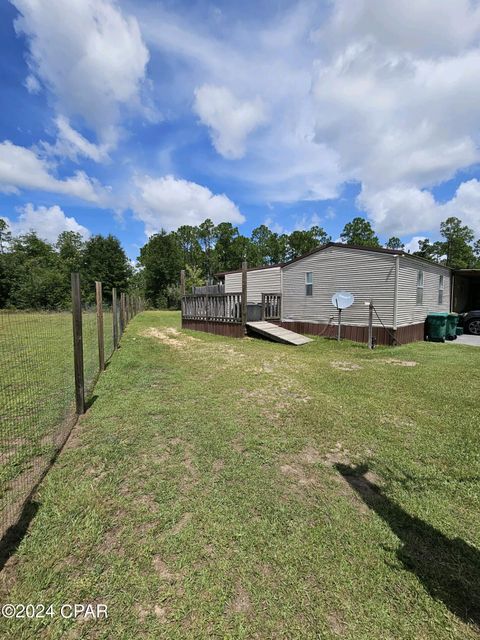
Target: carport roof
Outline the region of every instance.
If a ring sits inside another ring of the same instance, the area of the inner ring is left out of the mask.
[[[460,269],[454,270],[454,274],[469,278],[479,278],[480,276],[480,268],[478,269]]]

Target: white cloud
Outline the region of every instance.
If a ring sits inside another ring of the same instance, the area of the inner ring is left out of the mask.
[[[106,201],[107,194],[97,181],[89,177],[82,171],[77,171],[73,176],[63,179],[55,178],[51,172],[53,168],[51,164],[42,159],[33,151],[24,147],[16,145],[9,141],[5,141],[0,144],[0,192],[9,193],[16,193],[21,189],[27,189],[38,190],[69,195],[91,202],[99,204]]]
[[[119,110],[122,105],[140,107],[141,87],[149,55],[142,39],[136,18],[124,16],[116,4],[108,0],[37,0],[11,0],[21,14],[15,22],[17,32],[27,35],[30,52],[28,60],[32,75],[53,93],[57,101],[58,112],[68,117],[79,116],[100,136],[102,142],[113,143],[118,135],[116,125],[119,119]],[[32,79],[30,85],[35,86]]]
[[[338,153],[340,167],[346,176],[361,183],[362,191],[358,201],[374,223],[377,230],[385,233],[410,234],[438,229],[439,222],[448,215],[457,215],[478,229],[480,217],[472,211],[471,201],[478,201],[477,186],[460,187],[454,200],[445,205],[436,202],[429,189],[455,176],[457,172],[480,161],[478,141],[478,113],[480,106],[480,6],[467,0],[452,3],[421,0],[412,4],[397,0],[336,0],[331,20],[312,36],[320,52],[314,67],[312,93],[315,105],[315,139]]]
[[[41,86],[38,80],[34,75],[30,74],[26,77],[24,84],[27,90],[30,94],[36,94],[40,92],[41,88]]]
[[[66,157],[76,161],[81,157],[85,157],[97,162],[101,162],[109,159],[109,152],[112,146],[108,144],[96,144],[89,141],[71,126],[67,118],[63,116],[59,116],[54,120],[57,127],[57,139],[54,145],[46,143],[41,143],[47,153],[55,156]]]
[[[145,176],[136,178],[136,184],[138,191],[132,202],[132,208],[137,216],[145,225],[145,234],[150,235],[163,229],[169,231],[177,228],[182,225],[197,225],[209,217],[214,223],[225,222],[242,223],[245,219],[235,204],[225,194],[215,195],[207,188],[198,184],[170,176],[155,178]]]
[[[224,87],[205,84],[195,90],[195,99],[194,108],[200,119],[210,130],[212,141],[217,151],[225,157],[230,159],[241,158],[245,153],[245,144],[247,136],[256,128],[266,121],[263,104],[258,97],[251,101],[239,101],[228,88]]]
[[[330,3],[297,3],[286,11],[271,10],[268,27],[253,19],[241,23],[229,19],[227,7],[222,14],[222,28],[173,15],[158,6],[138,9],[143,33],[150,45],[170,57],[182,59],[181,89],[175,93],[178,107],[189,102],[196,86],[220,87],[248,102],[261,99],[269,120],[250,132],[247,139],[248,159],[227,165],[219,160],[209,167],[212,171],[244,183],[253,200],[284,201],[337,198],[343,182],[359,181],[370,218],[382,229],[399,228],[410,234],[437,227],[439,208],[427,190],[480,161],[478,129],[480,102],[480,3],[467,0],[449,1],[429,0],[408,3],[402,0],[334,0]],[[207,112],[201,120],[211,127],[217,148],[226,155],[218,141],[231,122],[222,111],[223,100],[218,108],[207,100]],[[401,203],[409,207],[403,224]],[[419,220],[414,221],[416,206]]]
[[[316,9],[314,3],[299,3],[282,14],[272,11],[267,28],[253,20],[228,22],[227,9],[223,18],[221,32],[213,25],[210,34],[204,24],[195,23],[193,17],[173,15],[157,4],[138,8],[137,13],[144,36],[150,48],[175,61],[180,60],[180,80],[170,77],[161,89],[173,96],[175,113],[191,107],[194,95],[193,107],[197,113],[202,106],[202,121],[209,126],[217,149],[221,153],[239,158],[235,163],[225,163],[220,160],[203,159],[204,169],[244,184],[246,197],[253,201],[292,202],[301,199],[334,198],[343,179],[339,172],[337,153],[315,142],[310,98],[311,72],[313,49],[308,37]],[[248,104],[246,128],[242,108]],[[203,92],[204,85],[212,89]],[[244,159],[239,156],[248,151]]]
[[[350,45],[343,51],[339,51],[331,63],[317,62],[314,75],[313,93],[317,108],[316,127],[316,140],[338,151],[342,168],[352,178],[374,188],[385,188],[393,184],[405,182],[420,187],[430,186],[452,177],[458,169],[468,166],[480,160],[480,155],[476,142],[476,116],[480,102],[480,50],[467,52],[457,57],[434,60],[415,59],[408,53],[400,54],[382,50],[370,41]]]
[[[416,0],[414,4],[399,0],[335,0],[332,18],[327,28],[320,29],[313,34],[313,38],[337,47],[358,39],[374,37],[378,43],[393,50],[409,52],[416,55],[432,56],[455,53],[476,43],[480,28],[480,9],[477,4],[468,0],[456,0],[452,2],[445,0]]]
[[[63,210],[57,205],[48,208],[43,206],[35,208],[33,204],[29,203],[22,208],[18,217],[15,221],[5,218],[13,234],[18,235],[26,233],[30,231],[34,231],[43,239],[52,243],[56,242],[59,234],[64,231],[74,231],[80,233],[86,240],[90,235],[90,231],[85,227],[79,224],[74,217],[70,217],[66,216]]]
[[[419,250],[419,242],[425,240],[427,236],[413,236],[410,241],[406,242],[405,244],[404,251],[412,253]]]
[[[453,198],[445,203],[437,202],[429,191],[410,186],[397,186],[382,190],[363,190],[359,197],[359,205],[365,209],[378,231],[387,235],[395,234],[400,236],[433,230],[438,231],[440,223],[448,217],[454,216],[459,218],[466,224],[473,228],[476,233],[480,235],[480,181],[473,179],[460,184]]]

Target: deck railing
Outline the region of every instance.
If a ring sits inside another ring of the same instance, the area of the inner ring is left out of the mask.
[[[227,294],[207,294],[185,295],[182,299],[182,318],[186,320],[201,320],[205,321],[238,324],[242,322],[242,293],[229,293]]]
[[[278,293],[262,293],[262,319],[267,321],[270,320],[281,320],[281,300],[282,296]]]

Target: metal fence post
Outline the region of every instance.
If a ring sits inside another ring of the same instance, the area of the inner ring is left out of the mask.
[[[112,289],[112,313],[113,319],[112,317],[113,327],[113,348],[115,351],[118,347],[118,319],[117,296],[117,290],[114,286]]]
[[[374,301],[370,300],[369,307],[369,313],[368,334],[368,347],[369,349],[373,349],[373,308],[374,310],[373,302]]]
[[[71,273],[72,304],[73,340],[74,369],[75,381],[76,413],[81,416],[85,411],[84,365],[83,360],[83,345],[82,322],[82,307],[80,283],[80,277],[79,273]]]
[[[103,306],[102,283],[98,281],[95,282],[96,290],[96,307],[97,329],[98,343],[99,365],[99,370],[100,372],[104,371],[105,367],[104,333]]]

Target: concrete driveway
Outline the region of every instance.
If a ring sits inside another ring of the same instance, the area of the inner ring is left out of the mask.
[[[456,340],[452,341],[447,341],[448,344],[461,344],[480,347],[480,336],[474,335],[465,334],[461,336],[458,336]]]

